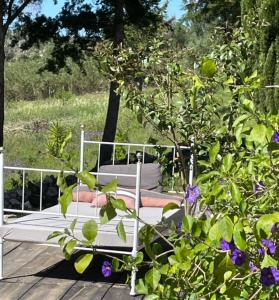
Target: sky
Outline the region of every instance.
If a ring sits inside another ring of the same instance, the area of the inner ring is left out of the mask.
[[[48,1],[43,1],[42,8],[42,12],[48,16],[52,16],[51,17],[55,16],[62,6],[64,1],[62,0],[58,0],[58,4],[56,5],[53,4],[53,0],[46,0]],[[168,12],[167,12],[169,17],[171,17],[175,16],[177,20],[178,19],[182,16],[183,12],[181,9],[182,5],[182,0],[169,0]],[[164,1],[162,0],[162,4]]]

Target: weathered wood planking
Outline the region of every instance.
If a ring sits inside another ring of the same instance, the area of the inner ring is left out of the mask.
[[[4,273],[5,279],[0,282],[0,300],[43,300],[44,298],[48,300],[55,300],[59,299],[68,300],[81,300],[85,299],[104,300],[136,300],[143,299],[143,296],[131,297],[129,294],[129,286],[120,283],[125,282],[125,274],[115,274],[109,279],[105,280],[101,274],[102,257],[95,255],[93,264],[90,267],[84,274],[80,275],[74,270],[73,262],[79,254],[74,256],[71,261],[64,260],[60,250],[61,249],[28,243],[4,242]]]

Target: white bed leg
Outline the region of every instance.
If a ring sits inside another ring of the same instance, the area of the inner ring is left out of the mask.
[[[136,274],[137,270],[134,268],[131,273],[131,287],[130,294],[131,296],[135,296],[136,295],[136,291],[135,287],[136,283]]]
[[[140,197],[141,177],[141,163],[142,157],[141,153],[137,153],[138,162],[137,162],[136,183],[136,192],[135,205],[136,215],[139,216]],[[135,219],[134,223],[133,244],[132,256],[136,258],[138,251],[138,240],[139,220]],[[131,276],[131,286],[130,295],[135,296],[136,294],[135,283],[136,285],[136,272],[137,272],[136,268],[133,268]]]
[[[3,273],[3,247],[4,241],[2,237],[0,239],[0,280],[2,280],[4,278]]]

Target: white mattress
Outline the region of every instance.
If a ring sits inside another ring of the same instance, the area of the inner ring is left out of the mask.
[[[0,227],[0,236],[7,240],[25,241],[29,242],[53,244],[57,244],[57,239],[47,240],[48,235],[55,231],[60,231],[69,226],[74,218],[69,216],[65,219],[62,215],[45,215],[34,212],[34,213],[14,220]],[[105,225],[99,225],[99,229],[95,244],[96,247],[132,247],[134,222],[123,220],[124,225],[127,237],[127,241],[125,242],[119,238],[116,232],[116,227],[119,221],[113,220]],[[75,234],[77,238],[83,239],[81,230],[84,223],[92,216],[98,216],[100,208],[91,207],[91,203],[78,203],[78,214],[87,216],[84,218],[79,217],[76,225]],[[162,215],[162,208],[152,207],[141,207],[139,215],[146,222],[150,224],[156,224],[160,222]],[[174,220],[176,223],[182,220],[184,208],[168,211],[165,215],[165,220]],[[77,214],[77,203],[71,203],[68,209],[68,214]],[[59,212],[59,204],[50,208],[44,210],[44,212]],[[119,216],[123,215],[123,212],[118,212]],[[99,220],[95,221],[99,224]],[[139,227],[143,226],[141,223]]]

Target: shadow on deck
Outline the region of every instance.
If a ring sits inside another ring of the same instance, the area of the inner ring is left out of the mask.
[[[115,300],[138,300],[143,298],[142,296],[132,297],[129,294],[129,286],[125,284],[127,273],[115,273],[108,279],[104,278],[101,272],[101,268],[104,258],[103,256],[95,255],[93,262],[82,276],[76,272],[74,268],[74,261],[77,256],[76,253],[70,261],[66,261],[61,253],[61,249],[28,243],[8,242],[4,242],[4,280],[0,281],[0,299],[7,300],[27,299],[36,300],[43,300],[70,299]]]

